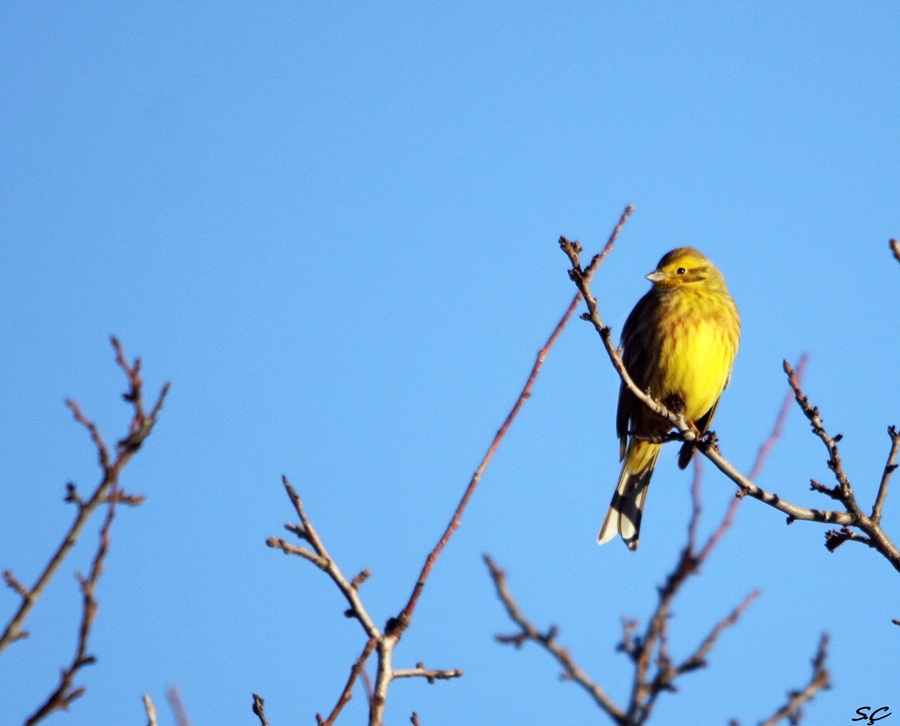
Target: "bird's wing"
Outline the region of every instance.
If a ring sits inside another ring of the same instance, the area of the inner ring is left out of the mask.
[[[655,317],[656,300],[648,293],[637,303],[627,319],[622,332],[623,363],[636,385],[645,390],[649,385],[651,370],[657,364],[653,358],[654,350],[650,342],[655,334],[652,328]],[[620,459],[624,458],[630,422],[634,421],[635,415],[641,404],[627,388],[623,382],[620,387],[616,423],[617,436],[620,440]]]

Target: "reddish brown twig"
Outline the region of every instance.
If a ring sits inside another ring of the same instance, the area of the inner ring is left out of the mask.
[[[611,252],[615,242],[628,219],[634,211],[634,206],[629,204],[625,208],[601,252],[593,257],[585,272],[588,282],[600,265]],[[565,238],[561,237],[560,244],[562,245]],[[574,245],[579,245],[575,241]]]
[[[343,708],[352,699],[352,690],[357,678],[363,670],[366,661],[373,651],[377,643],[376,638],[370,637],[359,657],[353,665],[347,682],[339,698],[337,703],[328,717],[324,719],[318,714],[316,714],[317,726],[331,726]]]
[[[896,239],[892,239],[889,241],[889,245],[893,253],[895,259],[900,263],[900,242]]]
[[[515,404],[498,431],[464,493],[450,522],[437,544],[427,558],[407,604],[394,621],[399,635],[407,627],[431,569],[455,530],[459,527],[462,514],[466,507],[482,476],[510,426],[524,403],[530,396],[533,385],[548,353],[566,325],[581,299],[581,292],[575,296],[543,347],[539,351],[535,363]],[[590,278],[610,252],[624,225],[633,211],[633,207],[628,205],[610,235],[602,252],[594,256],[585,274]]]
[[[390,663],[390,653],[410,624],[416,605],[432,569],[439,556],[460,524],[462,515],[477,487],[483,474],[524,402],[531,396],[531,390],[548,352],[554,344],[579,303],[580,295],[576,294],[544,346],[539,351],[534,365],[516,402],[495,436],[482,461],[473,475],[447,527],[435,546],[427,557],[407,603],[397,616],[388,622],[384,638],[379,645],[379,665],[374,694],[376,708],[382,707],[389,681],[385,674],[390,671],[381,664]],[[594,257],[586,274],[591,277],[608,254],[633,208],[628,206],[611,234],[603,252]]]
[[[555,343],[580,301],[580,294],[576,294],[545,344],[539,351],[534,365],[516,402],[496,434],[484,457],[472,477],[446,529],[433,549],[428,555],[408,601],[398,616],[392,621],[395,626],[393,632],[399,636],[408,626],[419,598],[434,564],[453,534],[460,525],[462,515],[476,489],[481,478],[510,427],[525,402],[530,396],[533,385],[549,351]]]
[[[781,409],[772,432],[768,439],[761,445],[755,462],[747,478],[753,481],[757,480],[761,473],[763,465],[772,447],[782,435],[784,424],[788,416],[794,400],[793,392],[789,391],[785,396]],[[795,373],[797,382],[801,384],[809,359],[808,355],[803,354],[798,362]]]
[[[171,686],[166,689],[166,696],[176,721],[177,726],[191,726],[189,718],[178,688],[174,686]]]

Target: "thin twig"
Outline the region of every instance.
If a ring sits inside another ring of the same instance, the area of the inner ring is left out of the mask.
[[[793,392],[789,391],[785,396],[778,416],[770,436],[760,447],[756,460],[747,478],[755,482],[761,473],[763,465],[774,445],[782,434],[784,425],[791,409],[794,398]],[[795,373],[797,382],[801,384],[810,357],[805,353],[799,360]]]
[[[101,480],[91,495],[85,501],[80,497],[72,484],[68,485],[66,500],[75,504],[77,509],[75,519],[48,563],[30,588],[26,588],[8,570],[4,574],[6,582],[20,594],[22,601],[0,637],[0,653],[12,642],[28,636],[23,629],[23,624],[45,589],[77,541],[81,533],[94,511],[104,502],[109,492],[117,483],[121,472],[151,432],[157,420],[170,386],[167,382],[162,389],[152,411],[148,414],[144,410],[142,402],[143,383],[139,375],[140,359],[136,359],[134,364],[129,364],[125,358],[118,340],[112,336],[111,340],[117,361],[127,378],[130,387],[123,397],[131,404],[134,413],[129,426],[129,434],[118,444],[115,459],[111,458],[110,452],[94,423],[85,416],[78,404],[71,400],[65,401],[76,421],[86,428],[96,448],[102,475]]]
[[[177,726],[191,726],[189,717],[185,708],[178,688],[174,686],[171,686],[166,689],[166,696],[176,721]]]
[[[320,715],[316,714],[317,726],[331,726],[343,708],[352,699],[352,689],[356,680],[363,670],[365,663],[377,644],[377,639],[370,637],[359,657],[353,665],[347,682],[334,708],[327,718],[322,719]]]
[[[776,711],[774,715],[759,725],[762,726],[773,726],[785,718],[791,719],[791,723],[798,723],[802,712],[802,707],[814,698],[819,691],[830,689],[830,675],[825,665],[827,656],[828,634],[822,634],[816,656],[812,659],[813,673],[809,682],[802,690],[788,692],[788,702]]]
[[[793,399],[793,393],[790,389],[785,396],[779,413],[776,418],[772,431],[769,436],[760,447],[755,461],[747,478],[755,481],[761,473],[765,463],[774,446],[783,434],[784,426],[790,412]],[[706,544],[700,551],[697,559],[702,563],[724,534],[731,526],[738,507],[743,498],[739,495],[732,501],[720,526],[710,537]],[[799,361],[796,373],[796,381],[801,382],[808,362],[808,356],[803,355]],[[695,502],[699,502],[699,488],[694,495]],[[694,487],[699,487],[699,479],[696,479]],[[701,459],[697,458],[698,473]]]
[[[788,377],[789,384],[794,392],[795,400],[810,423],[814,435],[820,439],[828,452],[829,456],[827,464],[832,471],[837,483],[838,489],[834,492],[842,498],[852,497],[852,489],[848,477],[844,471],[837,444],[842,438],[841,433],[832,438],[825,429],[818,408],[810,404],[808,397],[803,393],[797,372],[784,360],[783,367]]]
[[[465,490],[446,528],[432,551],[428,554],[408,600],[398,615],[388,621],[384,635],[377,644],[378,666],[372,698],[373,711],[370,715],[370,725],[381,724],[389,684],[395,676],[392,667],[392,654],[394,648],[411,622],[416,605],[434,565],[455,531],[459,528],[462,516],[482,477],[499,446],[525,402],[530,397],[533,386],[547,356],[580,302],[581,296],[576,294],[544,345],[538,352],[535,362],[523,388],[512,408],[498,431]],[[606,247],[611,248],[628,214],[624,214]],[[602,256],[597,256],[594,267],[600,264]]]
[[[449,523],[435,546],[428,555],[406,603],[397,616],[389,619],[383,633],[376,627],[366,611],[357,593],[359,587],[368,575],[367,570],[348,582],[328,553],[310,522],[296,493],[284,477],[284,485],[301,521],[300,525],[288,525],[287,529],[311,545],[311,549],[290,544],[279,538],[268,538],[268,546],[305,558],[330,575],[350,604],[349,615],[358,619],[363,626],[369,639],[365,653],[367,658],[372,642],[378,658],[375,685],[370,691],[369,726],[377,726],[382,723],[388,687],[393,679],[403,677],[423,677],[430,680],[458,677],[462,673],[458,669],[446,670],[429,670],[420,664],[414,669],[394,669],[392,663],[394,649],[411,622],[418,601],[435,563],[451,537],[460,525],[462,515],[490,461],[513,421],[530,395],[533,385],[550,349],[556,341],[579,303],[582,294],[577,293],[537,357],[523,389],[472,477]],[[592,260],[589,275],[593,274],[611,249],[631,210],[630,206],[623,213],[604,250]],[[351,672],[351,677],[338,702],[337,711],[349,698],[349,689],[357,674],[366,682],[367,677],[362,665],[366,658],[362,657]],[[324,723],[319,715],[319,723]]]
[[[833,437],[827,433],[817,407],[813,406],[802,390],[795,373],[785,360],[784,368],[798,404],[810,423],[813,432],[822,442],[829,454],[827,465],[832,471],[837,483],[833,488],[826,487],[815,481],[811,482],[812,489],[840,502],[845,508],[847,521],[840,521],[841,529],[826,532],[826,546],[831,552],[848,540],[861,542],[875,549],[891,563],[900,572],[900,551],[880,526],[880,516],[887,493],[887,485],[896,454],[893,429],[888,429],[892,442],[892,448],[877,494],[871,517],[865,514],[858,503],[848,477],[844,471],[837,444],[843,437],[839,434]],[[855,533],[850,527],[858,528],[863,534]]]
[[[395,669],[393,673],[393,678],[424,677],[430,684],[437,680],[449,680],[461,677],[464,672],[460,669],[440,670],[426,669],[422,663],[418,663],[415,669]]]
[[[471,479],[448,525],[432,551],[428,555],[408,601],[396,619],[394,632],[401,634],[409,624],[418,600],[433,566],[452,535],[460,525],[462,515],[482,476],[510,427],[526,400],[530,397],[532,388],[547,355],[571,317],[580,301],[580,294],[576,294],[544,345],[539,351],[535,362],[523,388],[516,401],[494,438],[486,453]]]
[[[674,681],[681,675],[706,666],[707,655],[725,629],[736,624],[740,616],[760,593],[754,591],[726,617],[717,623],[693,653],[676,666],[668,652],[667,641],[667,628],[673,602],[687,580],[696,575],[715,547],[732,525],[740,499],[736,497],[729,506],[721,522],[698,551],[696,538],[702,513],[701,498],[701,464],[699,458],[695,462],[695,475],[691,489],[693,506],[687,541],[674,568],[658,591],[658,605],[641,636],[635,634],[637,625],[635,621],[626,622],[621,649],[628,654],[635,665],[632,683],[632,694],[626,714],[626,724],[643,724],[648,720],[657,699],[662,693],[674,690]],[[653,663],[657,666],[654,675],[650,676],[650,668]]]
[[[700,667],[706,667],[706,657],[723,631],[729,627],[735,625],[740,617],[761,593],[758,589],[748,594],[742,602],[732,610],[728,616],[716,624],[694,652],[679,665],[676,670],[678,674],[685,673]]]
[[[545,634],[540,633],[521,612],[506,584],[506,574],[493,560],[489,555],[484,555],[484,560],[488,568],[499,598],[503,604],[509,616],[519,627],[522,632],[513,636],[497,636],[498,642],[515,644],[518,648],[527,640],[537,643],[547,650],[557,661],[563,669],[565,678],[578,684],[592,697],[596,704],[610,716],[616,723],[625,724],[625,715],[622,710],[601,687],[592,680],[572,659],[567,649],[559,645],[556,640],[557,630],[553,627]]]
[[[896,239],[892,239],[889,241],[889,245],[893,253],[895,259],[900,263],[900,242]]]
[[[287,554],[297,554],[311,561],[328,574],[344,596],[350,606],[350,614],[360,622],[369,638],[381,639],[382,633],[376,625],[363,604],[357,588],[344,575],[325,547],[307,515],[300,498],[287,478],[283,476],[282,481],[286,491],[303,526],[295,531],[300,531],[313,548],[315,555],[303,548],[293,546],[280,539],[270,537],[266,542],[269,547],[280,549]]]
[[[888,434],[891,439],[891,447],[879,486],[874,506],[872,510],[871,519],[876,523],[880,523],[883,508],[891,476],[898,467],[896,462],[898,454],[900,451],[900,432],[894,425],[888,428]]]
[[[585,271],[588,281],[590,279],[605,259],[610,253],[619,235],[628,219],[634,211],[634,206],[629,204],[625,208],[601,252],[593,257],[588,267]]]
[[[143,701],[147,718],[147,726],[158,726],[156,710],[151,698],[149,694],[143,694]]]
[[[253,701],[252,711],[258,718],[260,722],[260,726],[270,726],[266,718],[264,710],[264,699],[254,692],[252,695]]]
[[[34,726],[55,711],[68,709],[71,704],[85,692],[84,687],[73,688],[74,679],[81,669],[96,662],[96,658],[88,653],[88,642],[98,606],[95,596],[96,586],[103,569],[103,563],[108,552],[110,541],[109,535],[114,517],[117,502],[115,484],[107,500],[107,513],[99,534],[99,545],[93,560],[88,577],[78,576],[82,593],[82,611],[75,654],[70,664],[61,670],[59,684],[46,700],[26,722],[26,726]]]

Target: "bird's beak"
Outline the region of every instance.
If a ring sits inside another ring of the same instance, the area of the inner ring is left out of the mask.
[[[657,270],[645,276],[647,277],[645,278],[654,283],[662,281],[665,277],[665,273]]]

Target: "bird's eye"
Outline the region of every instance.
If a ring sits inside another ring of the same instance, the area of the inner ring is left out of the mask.
[[[677,275],[682,275],[686,274],[687,270],[683,267],[679,267],[676,271]]]

